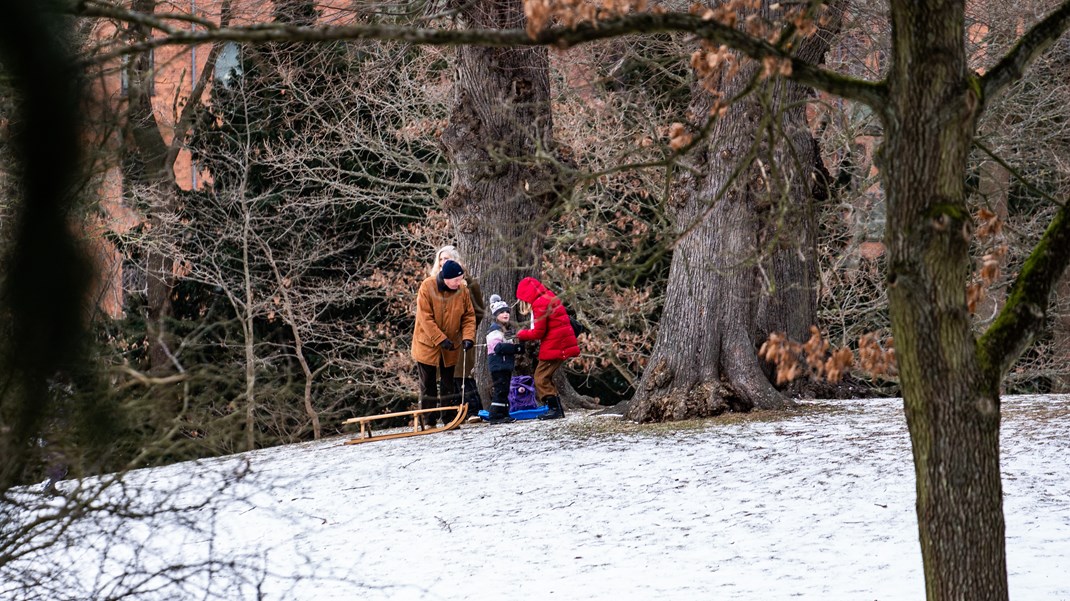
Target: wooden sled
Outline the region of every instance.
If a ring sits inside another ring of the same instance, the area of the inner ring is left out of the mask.
[[[345,444],[357,444],[365,442],[415,436],[423,435],[446,431],[458,428],[467,415],[468,404],[457,406],[441,407],[358,417],[345,420],[344,424],[356,423],[360,425],[359,437],[346,441]],[[398,417],[412,417],[412,429],[408,431],[397,432],[388,434],[375,435],[373,429],[375,422],[390,418]],[[446,411],[456,411],[456,415],[450,422],[439,427],[425,427],[420,419],[421,415],[442,413]]]

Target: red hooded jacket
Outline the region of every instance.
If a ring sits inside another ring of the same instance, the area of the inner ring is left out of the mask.
[[[576,336],[563,303],[550,291],[535,278],[527,277],[519,282],[516,293],[516,298],[532,305],[533,327],[516,333],[518,338],[526,341],[541,340],[539,360],[558,360],[578,356],[580,352]]]

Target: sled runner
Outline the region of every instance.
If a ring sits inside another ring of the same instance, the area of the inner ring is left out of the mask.
[[[348,440],[344,444],[357,444],[365,442],[430,434],[455,429],[460,425],[467,415],[467,405],[462,405],[406,411],[359,417],[348,419],[342,424],[359,424],[360,428],[359,437]],[[373,429],[376,422],[386,419],[400,417],[412,417],[412,430],[377,435],[374,434]],[[420,419],[422,415],[431,415],[435,416],[446,411],[456,411],[456,415],[450,422],[438,427],[425,427]]]

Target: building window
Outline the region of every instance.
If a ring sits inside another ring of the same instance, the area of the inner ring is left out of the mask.
[[[225,87],[229,87],[233,84],[235,79],[241,76],[243,72],[241,67],[240,46],[232,42],[228,42],[223,47],[219,53],[215,62],[215,71],[214,76],[216,81]]]

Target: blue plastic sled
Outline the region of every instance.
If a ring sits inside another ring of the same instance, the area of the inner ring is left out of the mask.
[[[512,411],[508,414],[513,418],[517,420],[525,420],[534,419],[543,414],[547,413],[550,409],[546,404],[532,409],[527,409]],[[489,412],[485,410],[481,410],[476,414],[485,421],[489,419]]]

